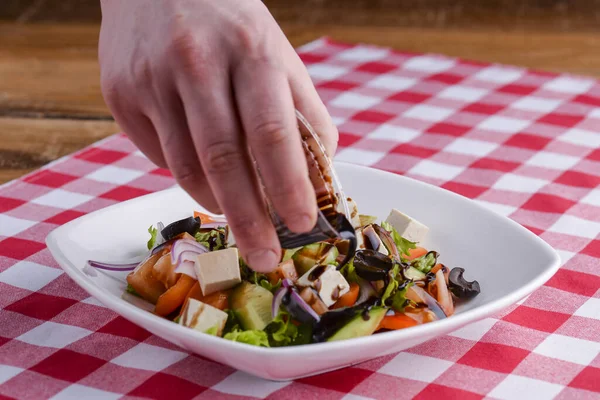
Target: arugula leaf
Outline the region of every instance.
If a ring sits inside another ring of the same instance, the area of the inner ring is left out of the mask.
[[[280,279],[276,284],[272,284],[267,276],[261,273],[255,272],[257,271],[253,271],[247,278],[248,281],[252,283],[260,286],[272,292],[273,293],[277,291],[282,285],[282,280]]]
[[[401,255],[404,254],[408,256],[410,255],[409,249],[416,249],[416,243],[408,240],[399,235],[393,226],[385,221],[380,224],[386,231],[390,232],[393,239]]]
[[[391,306],[395,311],[400,312],[404,312],[404,309],[410,301],[407,301],[406,295],[407,289],[415,283],[409,281],[402,289],[397,291],[392,298],[392,302]]]
[[[235,330],[224,335],[224,338],[228,340],[244,343],[257,346],[266,347],[270,347],[267,332],[260,330],[248,330],[244,331],[240,330]]]
[[[149,232],[151,236],[152,237],[148,240],[147,245],[148,250],[151,250],[155,245],[158,233],[158,229],[151,225],[148,229],[148,234]]]
[[[211,251],[220,250],[226,248],[225,237],[225,227],[220,227],[204,232],[200,231],[195,234],[196,241],[203,245]]]
[[[388,285],[387,285],[381,298],[381,302],[384,306],[386,304],[386,300],[392,296],[399,286],[399,283],[396,278],[398,276],[400,265],[396,263],[390,272],[390,277]]]
[[[272,347],[288,346],[298,337],[298,327],[291,322],[291,319],[288,313],[284,311],[280,311],[276,318],[271,321],[264,329],[267,333],[269,337],[269,342]]]
[[[430,272],[432,268],[436,265],[437,261],[437,252],[431,251],[423,256],[416,259],[411,262],[410,265],[415,268],[426,274],[426,273]]]
[[[239,321],[233,310],[228,309],[224,311],[228,314],[228,316],[223,332],[224,335],[231,332],[238,330],[241,330],[239,323]]]

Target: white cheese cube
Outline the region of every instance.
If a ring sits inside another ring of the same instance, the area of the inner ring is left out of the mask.
[[[185,306],[178,324],[206,333],[221,336],[228,317],[227,313],[212,306],[191,298],[190,298]]]
[[[370,236],[376,239],[378,247],[377,251],[385,255],[389,255],[388,251],[380,237],[375,231],[372,225],[367,225],[367,226],[360,228],[356,230],[357,250],[371,249],[365,242],[367,240],[371,245]]]
[[[418,221],[402,213],[396,209],[393,208],[386,220],[389,224],[393,226],[402,237],[412,242],[422,242],[430,229]]]
[[[194,267],[202,292],[205,296],[220,290],[228,289],[240,283],[241,279],[239,267],[238,248],[228,248],[221,250],[208,252],[198,255],[195,261]]]
[[[359,214],[356,202],[352,199],[351,198],[347,198],[347,202],[350,210],[351,218],[350,222],[355,229],[361,226]]]
[[[303,287],[312,287],[318,292],[319,296],[325,305],[328,307],[332,306],[340,297],[349,291],[349,284],[345,279],[343,275],[338,271],[334,265],[322,266],[324,265],[316,265],[297,280],[297,285]]]

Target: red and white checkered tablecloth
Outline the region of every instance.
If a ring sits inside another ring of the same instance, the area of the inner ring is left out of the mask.
[[[63,273],[44,245],[45,236],[57,226],[99,208],[174,185],[170,174],[153,166],[124,135],[116,135],[0,188],[0,397],[68,399],[138,397],[178,399],[262,398],[377,399],[403,398],[600,399],[600,82],[591,79],[460,60],[436,55],[412,54],[364,45],[346,45],[322,39],[298,49],[342,134],[337,159],[363,164],[423,180],[467,196],[526,226],[560,251],[563,267],[547,284],[520,303],[502,313],[406,351],[327,374],[285,383],[266,382],[181,350],[116,315],[89,296]]]

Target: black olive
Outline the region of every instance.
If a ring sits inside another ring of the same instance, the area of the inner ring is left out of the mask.
[[[161,232],[161,234],[166,241],[170,240],[183,233],[186,232],[193,236],[199,231],[201,223],[199,217],[190,217],[180,220],[176,221],[166,226]]]
[[[388,273],[393,267],[393,261],[387,256],[373,250],[361,250],[356,253],[354,260],[354,265],[357,275],[364,279],[369,281],[386,280],[388,279]]]
[[[459,299],[470,299],[476,297],[480,292],[480,286],[477,281],[469,282],[465,280],[463,276],[464,270],[463,268],[456,267],[451,270],[448,278],[450,291]]]

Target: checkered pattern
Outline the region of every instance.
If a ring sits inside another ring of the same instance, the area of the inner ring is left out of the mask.
[[[600,82],[590,79],[466,61],[434,55],[410,54],[369,46],[353,46],[322,39],[298,49],[340,131],[340,148],[336,159],[367,165],[419,179],[459,193],[521,223],[555,247],[562,254],[563,266],[546,285],[504,312],[401,353],[377,359],[339,371],[286,383],[265,382],[195,355],[191,355],[115,315],[86,294],[63,273],[44,246],[45,236],[55,227],[94,210],[174,185],[169,173],[154,167],[123,135],[117,135],[0,188],[0,396],[37,399],[145,397],[181,399],[223,398],[418,399],[457,398],[543,399],[600,398]]]

